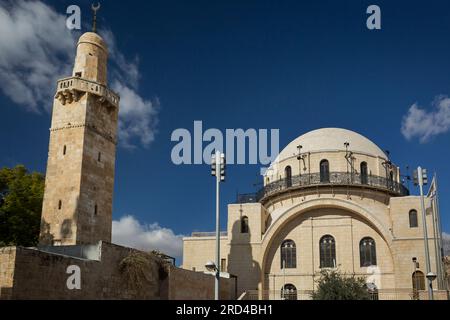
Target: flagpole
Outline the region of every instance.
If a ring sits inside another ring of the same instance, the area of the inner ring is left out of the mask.
[[[429,196],[429,197],[431,204],[431,210],[433,226],[433,238],[435,254],[435,261],[436,265],[437,277],[438,289],[442,289],[441,282],[441,265],[440,261],[439,244],[438,245],[439,240],[437,232],[437,223],[435,201],[435,192],[433,189],[433,191]],[[433,180],[432,186],[434,189],[434,178]]]
[[[442,239],[442,226],[440,216],[439,204],[438,187],[437,175],[435,172],[434,174],[435,197],[436,212],[437,226],[438,231],[437,229],[439,239],[438,243],[439,251],[439,264],[442,271],[441,274],[441,278],[442,288],[446,288],[448,290],[445,279],[444,274],[443,258],[442,253],[443,244]]]

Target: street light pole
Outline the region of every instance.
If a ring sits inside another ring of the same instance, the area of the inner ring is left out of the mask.
[[[415,174],[415,180],[419,186],[420,194],[421,209],[422,213],[423,229],[424,241],[425,253],[426,271],[428,275],[431,271],[429,251],[428,234],[427,227],[425,207],[424,201],[423,186],[427,181],[426,170],[424,170],[419,166],[417,169],[417,174]],[[433,296],[432,281],[429,277],[427,277],[428,283],[428,296],[429,300],[433,300]]]
[[[220,191],[220,182],[225,180],[225,168],[226,164],[225,159],[225,155],[219,151],[215,151],[217,152],[212,156],[212,160],[211,164],[212,168],[211,174],[216,177],[216,259],[215,263],[216,267],[215,271],[215,300],[220,300],[220,268],[221,270],[220,261]]]

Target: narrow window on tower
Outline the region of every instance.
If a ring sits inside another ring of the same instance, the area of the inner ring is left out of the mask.
[[[75,72],[75,77],[80,77],[81,79],[82,73],[81,72],[77,72],[76,74]]]
[[[220,271],[225,272],[226,270],[226,259],[221,259]]]
[[[66,155],[67,148],[66,145],[64,145],[63,150],[63,155]]]
[[[62,208],[62,202],[63,201],[59,200],[58,205],[58,210],[61,210]]]
[[[99,152],[98,155],[98,162],[101,162],[101,152]]]
[[[97,204],[95,204],[94,209],[94,215],[97,215],[98,211],[98,208]]]

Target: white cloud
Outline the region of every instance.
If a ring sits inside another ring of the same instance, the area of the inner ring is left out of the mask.
[[[51,7],[40,1],[18,0],[18,1],[0,1],[0,91],[15,103],[32,111],[50,113],[57,79],[71,75],[77,40],[79,33],[69,31],[66,27],[66,13],[58,13]],[[117,90],[121,97],[119,124],[119,141],[121,146],[130,147],[135,147],[140,144],[146,147],[154,140],[158,118],[158,108],[159,104],[157,99],[148,100],[139,95],[138,90],[140,75],[138,58],[128,59],[119,49],[113,34],[110,30],[102,30],[101,34],[109,45],[111,67],[109,72],[113,90]]]
[[[444,250],[444,254],[445,256],[449,256],[450,254],[450,234],[443,232],[442,234],[443,246]]]
[[[132,142],[133,138],[138,138],[140,142],[143,146],[148,146],[154,139],[156,131],[156,126],[158,122],[157,116],[159,107],[159,102],[156,98],[155,101],[145,100],[140,96],[131,88],[117,80],[112,83],[112,89],[119,94],[121,98],[119,116],[120,120],[119,125],[119,135],[121,138],[120,142],[122,146],[129,148],[134,148],[135,146]]]
[[[14,102],[24,106],[29,110],[37,112],[50,110],[57,78],[70,74],[70,62],[73,58],[75,51],[75,34],[71,33],[65,26],[65,17],[57,13],[50,7],[39,1],[23,1],[1,1],[0,7],[0,90]]]
[[[411,106],[407,114],[403,118],[401,130],[404,137],[409,140],[415,137],[419,138],[421,143],[425,143],[434,137],[440,134],[445,133],[450,130],[450,98],[442,95],[436,97],[433,103],[433,110],[429,111],[422,108],[416,103]]]
[[[142,224],[132,216],[128,215],[123,217],[118,221],[113,221],[112,226],[112,243],[134,248],[145,251],[158,250],[170,256],[177,258],[178,261],[182,256],[182,235],[177,235],[170,229],[161,227],[158,223],[147,225]]]

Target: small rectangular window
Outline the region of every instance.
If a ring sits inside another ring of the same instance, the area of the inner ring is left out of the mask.
[[[97,215],[98,211],[98,207],[96,203],[94,209],[94,215]]]
[[[99,152],[98,155],[98,162],[101,162],[101,152]]]
[[[66,145],[64,145],[63,150],[63,155],[66,155],[67,148]]]
[[[61,210],[62,208],[62,202],[63,201],[59,200],[58,205],[58,210]]]
[[[82,75],[82,73],[80,72],[76,72],[75,75],[75,77],[81,77]]]
[[[221,263],[220,270],[223,272],[227,271],[226,270],[226,259],[221,259]]]

